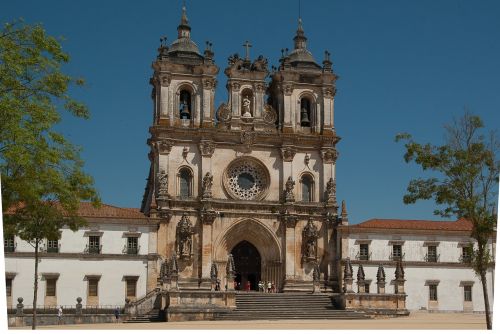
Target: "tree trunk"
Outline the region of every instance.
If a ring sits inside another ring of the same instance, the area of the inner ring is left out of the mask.
[[[34,289],[33,304],[32,325],[32,330],[36,330],[36,311],[37,301],[38,281],[38,259],[39,243],[40,241],[37,237],[35,240],[35,262],[34,283]]]
[[[480,274],[481,281],[483,290],[483,295],[485,307],[485,311],[487,327],[488,330],[492,330],[492,323],[490,309],[489,301],[487,284],[486,273],[486,269],[483,269]]]

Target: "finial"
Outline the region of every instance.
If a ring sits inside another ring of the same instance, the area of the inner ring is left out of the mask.
[[[363,266],[360,264],[358,268],[357,276],[357,280],[360,281],[364,281],[365,279],[365,274]]]
[[[345,201],[344,199],[342,202],[342,207],[341,216],[343,217],[347,217],[347,213]]]
[[[186,12],[186,8],[185,1],[183,1],[182,12],[181,21],[181,25],[188,25],[188,20]]]

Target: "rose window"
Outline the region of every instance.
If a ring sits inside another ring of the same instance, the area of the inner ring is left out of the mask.
[[[225,173],[224,178],[226,189],[229,192],[230,196],[236,199],[249,200],[257,200],[262,198],[265,194],[265,190],[267,190],[269,182],[269,177],[266,169],[261,163],[253,159],[243,158],[231,163]]]

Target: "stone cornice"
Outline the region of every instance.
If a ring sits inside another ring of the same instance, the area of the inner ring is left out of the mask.
[[[216,144],[218,148],[228,146],[241,145],[241,131],[230,130],[219,128],[180,128],[161,125],[153,125],[149,130],[153,138],[149,141],[168,140],[175,137],[175,142],[211,141]],[[253,138],[253,147],[283,146],[292,147],[305,147],[325,150],[326,147],[333,147],[342,139],[334,134],[333,136],[314,134],[288,133],[284,133],[276,131],[272,132],[251,131]]]
[[[416,261],[403,261],[403,266],[405,270],[411,267],[420,267],[443,268],[466,268],[471,269],[470,265],[460,262],[438,262]],[[398,261],[380,260],[350,260],[351,264],[362,264],[365,268],[371,266],[378,267],[380,263],[384,267],[388,266],[392,267],[396,267]],[[341,264],[345,264],[345,259],[341,259]],[[495,264],[494,262],[489,266],[494,268]],[[384,268],[386,270],[388,269]]]
[[[40,252],[39,255],[40,259],[47,258],[69,259],[92,260],[128,260],[126,261],[135,260],[141,261],[146,260],[154,260],[160,256],[157,254],[140,255],[118,254],[96,254],[74,253],[50,253]],[[34,258],[34,252],[5,252],[5,258]]]
[[[401,229],[379,228],[360,228],[355,225],[348,226],[339,226],[338,228],[339,236],[346,237],[350,236],[352,234],[374,234],[387,235],[388,233],[402,235],[434,235],[457,236],[465,236],[470,237],[470,231],[464,231],[442,230],[433,230],[411,229]]]

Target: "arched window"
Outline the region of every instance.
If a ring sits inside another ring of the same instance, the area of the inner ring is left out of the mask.
[[[300,110],[300,123],[302,127],[310,127],[311,123],[311,101],[307,98],[302,98],[300,102],[301,107]]]
[[[191,99],[191,93],[187,90],[182,90],[180,91],[179,100],[179,105],[180,119],[191,119],[192,106]]]
[[[314,185],[314,181],[311,175],[307,174],[306,174],[301,177],[302,190],[302,201],[305,202],[312,202],[313,200]]]
[[[187,168],[184,168],[180,170],[179,175],[179,196],[182,198],[187,198],[192,197],[192,175],[191,171]]]

